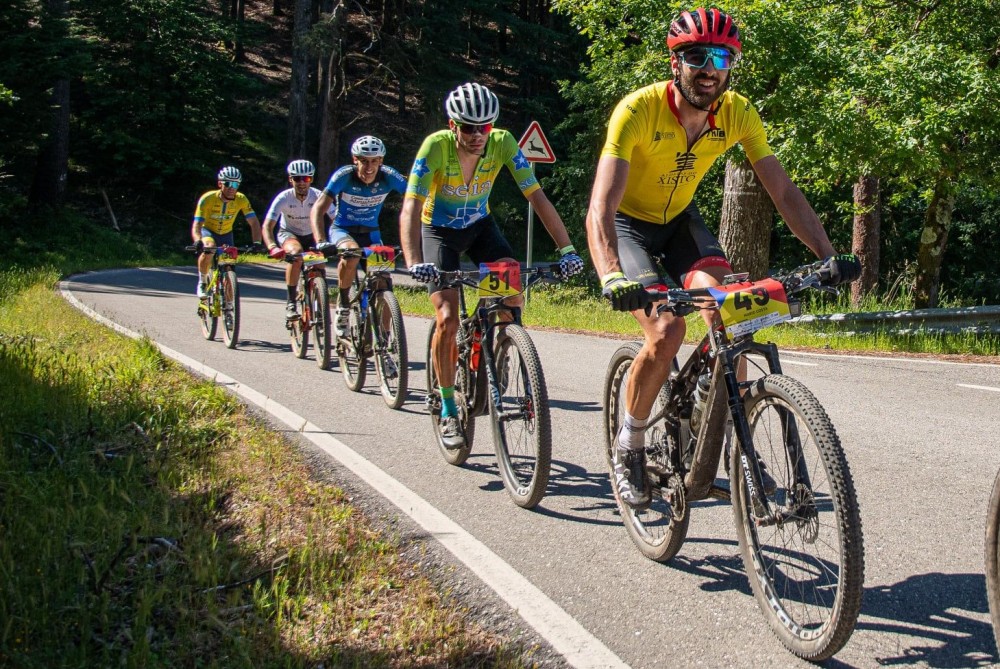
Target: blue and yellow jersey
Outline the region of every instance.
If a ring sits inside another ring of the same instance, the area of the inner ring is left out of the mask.
[[[622,99],[612,114],[601,156],[617,157],[629,162],[629,171],[625,192],[619,211],[644,221],[665,224],[686,208],[693,198],[698,185],[717,158],[734,144],[740,143],[751,163],[772,154],[760,117],[747,98],[727,90],[716,104],[715,113],[708,116],[709,127],[688,150],[686,133],[678,118],[678,111],[675,107],[672,82],[659,82],[638,90]]]
[[[539,184],[513,136],[506,130],[495,129],[491,132],[470,184],[465,183],[458,157],[455,136],[451,130],[442,130],[427,137],[418,152],[409,176],[405,197],[415,199],[423,203],[421,219],[424,225],[458,229],[466,228],[489,214],[489,196],[498,174],[504,165],[510,171],[523,194],[527,197],[540,188]]]
[[[194,216],[194,221],[216,234],[226,234],[232,231],[236,216],[241,211],[248,220],[256,217],[247,197],[238,191],[232,201],[227,201],[222,198],[220,189],[204,193],[199,199]]]

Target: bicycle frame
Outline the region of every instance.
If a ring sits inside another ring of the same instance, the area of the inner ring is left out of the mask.
[[[222,246],[217,246],[212,256],[212,260],[209,281],[207,286],[208,292],[214,298],[207,304],[201,301],[201,306],[207,310],[212,317],[219,317],[222,312],[222,300],[220,299],[221,287],[221,271],[224,267],[231,266],[235,267],[235,260],[229,253],[228,249],[236,247]],[[209,252],[207,249],[202,252]]]
[[[460,328],[463,344],[468,347],[468,357],[463,356],[464,350],[459,349],[459,364],[466,364],[470,371],[477,374],[470,410],[472,417],[486,413],[486,397],[484,393],[488,384],[490,401],[498,408],[502,405],[497,375],[495,352],[496,329],[509,324],[522,325],[522,307],[505,304],[505,300],[515,296],[479,298],[474,311],[470,312],[462,286],[479,287],[460,272],[442,272],[442,278],[452,277],[458,291]],[[522,294],[533,285],[548,278],[544,267],[529,268],[522,276],[523,286],[518,295]],[[498,314],[510,314],[510,320],[499,320]],[[486,370],[485,385],[481,375],[480,370]],[[556,267],[549,267],[547,271],[552,273],[556,272]],[[500,414],[500,421],[506,417]]]
[[[664,419],[670,425],[680,426],[681,407],[690,402],[694,385],[701,373],[710,372],[711,380],[689,467],[683,477],[684,503],[711,498],[730,501],[730,491],[714,484],[715,478],[724,449],[727,417],[732,417],[733,435],[742,453],[743,470],[757,523],[766,525],[781,521],[782,517],[773,513],[766,496],[759,494],[762,489],[762,476],[742,398],[742,390],[747,384],[740,384],[737,373],[739,358],[752,353],[763,357],[769,374],[782,374],[777,345],[770,343],[765,344],[754,341],[752,333],[730,341],[722,327],[715,327],[701,340],[676,377],[668,379],[670,401],[652,423]],[[691,435],[679,433],[676,446],[668,446],[671,463],[677,471],[684,471],[683,463]],[[788,454],[790,461],[798,463],[795,483],[810,486],[808,472],[801,467],[802,459],[797,452]],[[797,449],[800,445],[798,438],[788,430],[787,417],[782,416],[783,427],[790,448]]]

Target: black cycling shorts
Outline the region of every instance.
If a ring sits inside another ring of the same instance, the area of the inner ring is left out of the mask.
[[[691,203],[679,214],[665,224],[650,223],[618,212],[615,217],[615,227],[618,238],[618,253],[622,270],[626,277],[647,287],[665,285],[657,261],[676,285],[686,287],[685,281],[692,270],[714,266],[731,267],[718,241],[707,228],[695,204]]]
[[[475,264],[491,262],[504,258],[514,258],[514,251],[502,234],[491,216],[486,216],[465,229],[458,229],[429,226],[422,226],[422,248],[424,261],[434,263],[441,271],[453,271],[461,269],[460,256],[465,252]],[[428,291],[431,295],[441,289],[437,283],[428,283]]]

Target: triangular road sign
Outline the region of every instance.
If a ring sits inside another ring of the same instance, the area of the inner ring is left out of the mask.
[[[529,162],[550,163],[554,163],[556,158],[538,122],[533,120],[519,142],[519,145],[525,157]]]

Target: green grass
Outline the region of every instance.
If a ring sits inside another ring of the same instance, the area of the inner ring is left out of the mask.
[[[460,611],[445,605],[432,584],[399,558],[394,542],[374,531],[337,487],[314,481],[297,451],[247,412],[236,399],[210,382],[197,380],[167,359],[147,340],[134,341],[115,334],[81,315],[51,292],[58,275],[53,269],[0,271],[0,381],[5,399],[0,409],[0,667],[206,667],[417,666],[513,667],[530,665],[530,657],[464,619]]]

